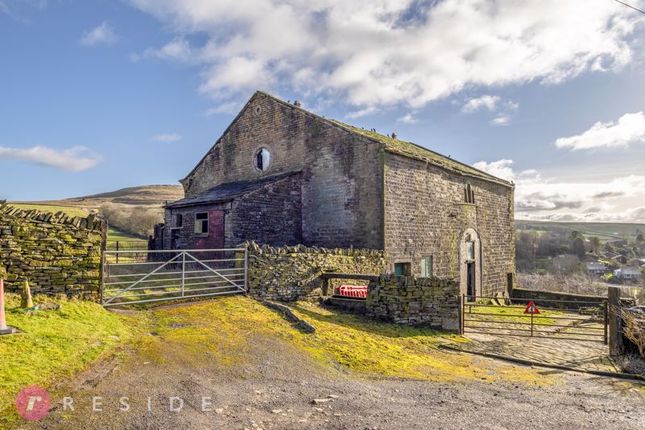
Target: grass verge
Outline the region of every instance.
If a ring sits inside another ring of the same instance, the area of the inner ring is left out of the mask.
[[[7,294],[7,323],[22,331],[18,334],[0,337],[0,418],[0,427],[15,421],[17,417],[12,406],[17,393],[26,386],[35,384],[47,388],[59,381],[63,381],[88,367],[91,363],[115,350],[117,346],[131,339],[136,332],[133,319],[108,312],[99,305],[91,302],[61,299],[35,298],[36,304],[43,301],[59,303],[61,307],[57,310],[37,311],[30,314],[19,308],[19,295]]]

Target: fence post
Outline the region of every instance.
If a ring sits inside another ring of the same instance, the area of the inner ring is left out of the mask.
[[[248,294],[249,291],[248,286],[248,247],[245,247],[244,252],[244,280],[245,290]]]
[[[120,263],[119,262],[119,241],[116,241],[116,264]]]
[[[185,251],[183,252],[182,253],[182,267],[181,286],[181,296],[184,297],[185,293],[185,269],[186,255]]]
[[[616,287],[608,287],[608,312],[609,334],[609,350],[610,356],[619,356],[624,353],[624,349],[622,327],[622,320],[620,314],[620,309],[621,305],[620,300],[620,289]]]
[[[603,340],[605,345],[609,344],[608,343],[608,317],[609,319],[608,310],[608,301],[604,301],[603,313],[604,319],[604,335]]]

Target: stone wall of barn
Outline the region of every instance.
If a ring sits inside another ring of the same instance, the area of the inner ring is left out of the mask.
[[[277,248],[248,243],[249,255],[248,280],[249,295],[261,300],[269,300],[292,301],[320,296],[323,282],[319,277],[323,272],[333,272],[376,275],[383,273],[385,266],[385,259],[382,251],[359,249],[338,249],[308,248],[301,245],[297,246]]]
[[[338,248],[351,247],[381,249],[383,244],[383,191],[382,154],[379,145],[320,118],[295,106],[275,99],[263,93],[257,92],[192,173],[182,181],[188,198],[223,183],[252,180],[302,170],[302,243],[307,246]],[[262,147],[270,151],[271,161],[267,171],[259,171],[254,164],[255,156]],[[273,223],[276,219],[265,219],[264,223]]]
[[[393,270],[394,262],[411,262],[412,275],[420,275],[420,261],[423,256],[433,256],[433,276],[452,279],[460,279],[463,291],[465,284],[462,268],[462,239],[465,232],[471,229],[477,233],[482,253],[477,256],[478,266],[477,281],[481,288],[477,295],[489,295],[506,290],[507,275],[515,272],[515,259],[513,187],[463,175],[425,162],[391,153],[385,153],[385,250],[388,256],[389,270]],[[471,185],[475,195],[475,204],[465,203],[464,189],[467,184]]]
[[[100,290],[102,255],[106,237],[106,222],[91,215],[86,218],[70,217],[60,212],[56,214],[34,210],[22,210],[0,202],[0,272],[5,272],[7,291],[19,291],[24,281],[28,279],[33,293],[60,294],[88,299],[98,299]]]
[[[279,246],[296,245],[302,243],[302,208],[301,175],[297,174],[269,184],[262,188],[248,193],[234,200],[232,204],[230,215],[226,220],[226,246],[233,247],[247,241],[260,241],[265,244],[273,246]]]
[[[293,175],[270,183],[259,189],[238,197],[231,201],[195,206],[174,208],[166,210],[163,228],[163,246],[157,245],[157,249],[171,249],[173,230],[179,239],[177,247],[183,249],[227,248],[236,247],[242,242],[254,240],[273,246],[295,245],[302,242],[302,234],[301,215],[302,207],[300,174]],[[215,224],[207,235],[195,235],[195,213],[208,212],[210,217],[220,219],[223,225]],[[178,223],[179,214],[181,218],[181,227]],[[222,237],[215,237],[221,233]]]
[[[370,283],[366,305],[366,314],[370,317],[398,324],[413,325],[426,325],[434,328],[451,331],[460,331],[460,302],[459,283],[453,280],[434,278],[419,278],[387,275],[381,277],[376,281]]]

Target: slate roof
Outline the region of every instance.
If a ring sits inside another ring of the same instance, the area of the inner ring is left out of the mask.
[[[241,181],[222,184],[207,190],[195,196],[189,197],[167,204],[165,208],[175,208],[230,201],[249,192],[257,190],[269,184],[291,176],[301,172],[297,171],[266,177],[251,181]]]

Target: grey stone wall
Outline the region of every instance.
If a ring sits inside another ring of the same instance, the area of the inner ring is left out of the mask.
[[[267,185],[261,189],[247,194],[234,201],[230,215],[227,220],[226,246],[232,247],[246,241],[261,240],[265,244],[276,246],[294,245],[302,243],[302,221],[301,175],[297,174]]]
[[[0,268],[0,272],[5,272],[7,291],[19,291],[24,281],[28,279],[33,293],[60,294],[94,300],[99,298],[101,275],[102,251],[105,245],[106,231],[106,222],[91,215],[86,218],[70,217],[60,212],[55,214],[33,210],[22,210],[0,202]]]
[[[426,325],[433,328],[451,331],[459,331],[460,319],[459,284],[453,280],[434,278],[419,278],[387,275],[380,277],[379,281],[370,283],[366,305],[366,314],[371,317],[398,324],[415,325]]]
[[[468,229],[474,229],[479,235],[481,250],[478,278],[481,286],[480,295],[489,295],[499,291],[505,291],[507,273],[515,273],[515,254],[513,218],[513,188],[476,178],[459,174],[428,163],[391,153],[385,153],[385,250],[388,256],[389,271],[395,261],[411,262],[413,275],[420,275],[420,260],[423,255],[433,256],[433,276],[459,280],[462,276],[462,268],[460,244],[464,232]],[[464,203],[464,186],[469,183],[475,192],[475,204]]]
[[[251,180],[296,171],[302,171],[302,243],[307,246],[368,248],[379,249],[383,247],[383,176],[381,150],[380,146],[331,123],[323,122],[316,116],[297,107],[277,100],[258,92],[246,106],[193,172],[182,181],[188,198],[222,183]],[[254,155],[264,146],[273,154],[268,171],[262,172],[254,167]],[[263,221],[270,223],[273,219]]]
[[[323,283],[319,276],[324,272],[334,272],[378,275],[384,271],[385,259],[382,251],[359,249],[337,249],[309,248],[302,246],[276,248],[268,246],[259,246],[255,243],[245,244],[249,250],[249,260],[248,277],[249,295],[262,300],[269,300],[292,301],[320,296],[320,289]]]

